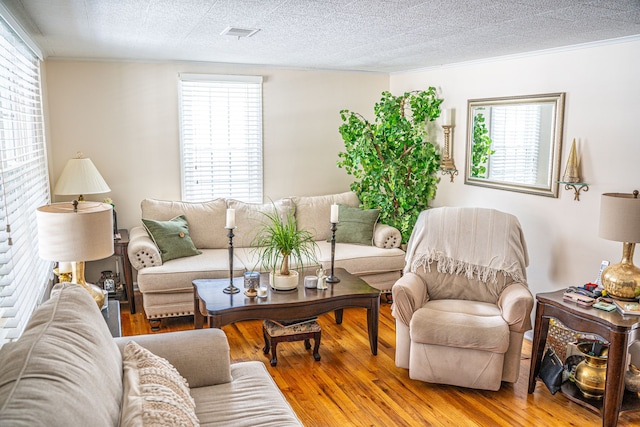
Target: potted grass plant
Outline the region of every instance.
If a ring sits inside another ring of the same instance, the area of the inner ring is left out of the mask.
[[[301,266],[307,261],[317,264],[317,251],[318,247],[313,238],[313,234],[306,230],[299,230],[292,212],[285,217],[281,218],[274,206],[273,212],[263,212],[264,217],[259,229],[252,243],[256,251],[264,269],[269,271],[271,287],[277,290],[290,290],[297,287],[299,272],[290,268],[290,262],[294,262]]]

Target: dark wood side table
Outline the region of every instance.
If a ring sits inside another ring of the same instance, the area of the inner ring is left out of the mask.
[[[135,314],[136,310],[135,305],[135,300],[132,275],[132,267],[128,255],[129,233],[127,229],[119,229],[120,239],[114,239],[114,255],[122,258],[124,274],[124,281],[125,290],[131,314]]]
[[[536,315],[529,380],[528,393],[533,393],[546,342],[550,318],[554,318],[570,329],[599,335],[610,343],[607,365],[607,372],[604,395],[601,400],[585,398],[573,383],[565,382],[562,387],[563,394],[573,401],[602,414],[602,426],[613,427],[617,425],[619,412],[640,410],[640,399],[633,393],[625,392],[624,376],[629,345],[638,340],[640,333],[640,316],[623,316],[616,311],[607,312],[593,308],[583,308],[572,302],[564,302],[563,297],[564,290],[554,292],[537,294]]]

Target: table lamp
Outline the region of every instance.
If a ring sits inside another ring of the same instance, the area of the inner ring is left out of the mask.
[[[602,195],[601,202],[599,236],[609,240],[623,242],[623,254],[620,263],[607,267],[602,274],[602,285],[610,296],[625,299],[634,299],[640,296],[640,269],[633,264],[633,259],[635,243],[640,242],[640,201],[638,197],[639,191],[635,190],[633,194],[617,193],[606,193]]]
[[[79,201],[84,201],[84,195],[89,194],[97,194],[110,192],[111,190],[93,163],[89,158],[84,158],[82,153],[78,152],[75,158],[70,159],[65,166],[55,186],[53,193],[57,195],[67,195],[76,196]]]
[[[85,261],[99,260],[111,256],[114,252],[112,206],[107,204],[96,202],[87,202],[79,203],[75,200],[71,202],[58,203],[38,207],[36,214],[38,232],[40,257],[46,260],[62,263],[70,262],[72,267],[72,283],[76,283],[82,286],[89,292],[96,302],[100,309],[104,306],[105,296],[100,288],[92,284],[86,283],[84,273]]]

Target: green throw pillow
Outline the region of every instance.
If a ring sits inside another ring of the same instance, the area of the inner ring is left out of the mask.
[[[188,224],[184,215],[180,215],[168,221],[158,221],[147,219],[141,219],[148,233],[160,251],[161,257],[163,263],[173,259],[201,254],[201,252],[195,246],[189,235]]]
[[[364,210],[339,204],[339,221],[337,225],[336,238],[336,243],[349,243],[367,245],[372,245],[374,229],[379,217],[379,209],[372,209]]]

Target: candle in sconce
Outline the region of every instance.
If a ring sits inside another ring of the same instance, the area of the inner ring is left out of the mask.
[[[226,212],[226,227],[224,228],[230,229],[235,228],[235,209],[228,208]]]
[[[331,209],[330,222],[333,223],[338,223],[339,221],[339,207],[337,204],[333,204],[331,205]]]
[[[445,126],[451,126],[453,121],[453,110],[451,109],[443,109],[442,112],[442,125]]]

